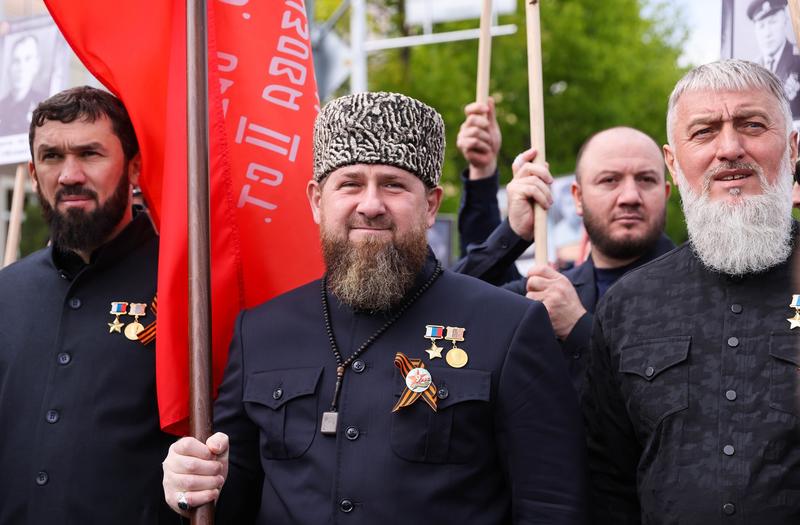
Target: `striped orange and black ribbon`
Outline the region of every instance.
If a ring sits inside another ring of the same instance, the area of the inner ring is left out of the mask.
[[[430,385],[424,392],[414,392],[407,387],[404,390],[392,411],[393,412],[412,404],[420,397],[436,412],[437,410],[437,389],[432,381]],[[404,379],[408,376],[409,372],[415,368],[425,368],[424,362],[420,359],[410,359],[399,351],[396,355],[394,363],[399,370]]]
[[[142,330],[137,336],[138,340],[144,345],[148,345],[155,340],[156,336],[157,319],[156,319]],[[151,304],[151,312],[155,317],[157,313],[157,294],[153,300]]]

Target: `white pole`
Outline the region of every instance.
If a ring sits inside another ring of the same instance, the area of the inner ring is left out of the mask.
[[[366,22],[366,0],[351,0],[351,24],[350,24],[351,36],[352,68],[350,89],[351,93],[366,92],[368,88],[367,53],[364,45],[367,37]]]
[[[25,184],[26,166],[23,164],[19,164],[16,170],[15,183],[13,192],[12,203],[7,235],[3,266],[8,265],[16,261],[19,247],[22,219],[25,196]]]

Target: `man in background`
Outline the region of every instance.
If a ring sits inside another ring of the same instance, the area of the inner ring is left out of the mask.
[[[132,187],[138,180],[141,163],[138,144],[129,116],[121,102],[109,93],[89,87],[76,87],[44,100],[34,111],[29,133],[31,154],[30,173],[51,235],[51,244],[0,271],[0,456],[0,524],[173,524],[179,520],[163,502],[159,489],[161,475],[160,462],[174,438],[160,431],[156,396],[154,332],[158,239],[146,215],[132,212]]]
[[[493,104],[486,105],[472,104],[466,107],[467,118],[458,135],[458,145],[470,165],[464,176],[465,192],[459,217],[461,234],[474,242],[481,234],[472,232],[488,224],[498,224],[485,242],[471,247],[455,269],[545,303],[569,366],[574,386],[579,389],[583,379],[595,305],[609,287],[624,273],[671,250],[675,246],[663,233],[667,200],[670,190],[660,149],[652,139],[641,131],[627,127],[616,127],[601,131],[591,136],[580,149],[576,161],[576,175],[571,194],[593,247],[587,261],[561,274],[547,266],[534,265],[524,278],[516,270],[514,262],[533,241],[534,203],[549,209],[552,202],[550,186],[553,180],[547,167],[533,164],[537,152],[529,150],[519,155],[512,165],[514,178],[506,187],[508,198],[508,218],[500,224],[496,202],[497,176],[496,167],[500,140]]]

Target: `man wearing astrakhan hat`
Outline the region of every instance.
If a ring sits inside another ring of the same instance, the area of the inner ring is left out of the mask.
[[[351,523],[369,525],[411,522],[473,524],[584,523],[584,444],[576,400],[544,306],[443,268],[426,245],[426,230],[432,225],[443,194],[438,184],[443,159],[444,131],[440,114],[417,100],[393,93],[362,93],[335,99],[322,109],[315,126],[314,176],[308,185],[308,199],[321,231],[326,276],[239,315],[224,382],[214,409],[217,433],[204,444],[189,437],[176,442],[165,462],[164,495],[172,508],[184,510],[218,498],[217,523],[302,524]]]
[[[768,69],[778,77],[784,87],[784,91],[789,102],[794,119],[800,118],[800,51],[787,39],[788,33],[791,29],[787,7],[787,0],[752,0],[748,6],[746,11],[748,18],[752,21],[761,56],[758,63]]]

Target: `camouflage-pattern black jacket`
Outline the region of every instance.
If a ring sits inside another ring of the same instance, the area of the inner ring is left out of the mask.
[[[687,244],[625,275],[605,294],[596,311],[589,368],[583,401],[589,449],[594,519],[596,524],[800,524],[800,407],[798,400],[800,373],[800,328],[792,330],[788,321],[796,312],[787,305],[800,289],[792,280],[793,259],[761,274],[735,278],[706,270]]]

